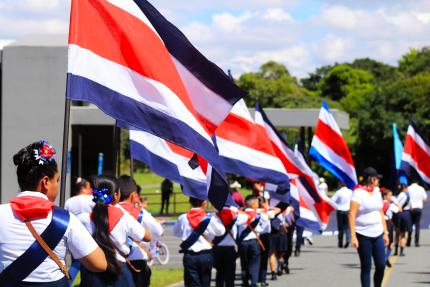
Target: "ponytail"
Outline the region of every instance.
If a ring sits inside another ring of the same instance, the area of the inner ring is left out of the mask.
[[[116,257],[116,249],[114,244],[109,235],[108,209],[108,205],[112,199],[115,193],[119,193],[118,184],[115,178],[105,177],[103,176],[93,177],[93,189],[95,205],[92,214],[92,220],[95,226],[95,230],[93,236],[96,242],[105,253],[108,265],[104,277],[107,282],[112,282],[116,281],[121,271],[121,267]],[[102,190],[106,195],[106,197],[98,196]]]

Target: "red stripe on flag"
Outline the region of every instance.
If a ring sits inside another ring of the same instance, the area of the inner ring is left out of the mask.
[[[416,143],[413,137],[409,134],[405,138],[404,152],[410,155],[412,159],[416,162],[417,168],[428,177],[430,178],[430,154],[427,153],[421,146]]]
[[[226,140],[233,142],[270,155],[276,156],[266,132],[264,128],[245,119],[233,113],[229,113],[227,117],[221,124],[216,131],[216,135]]]
[[[320,120],[318,120],[317,126],[315,131],[315,135],[325,144],[348,163],[354,167],[354,163],[348,147],[343,137],[333,130],[327,124]]]
[[[105,1],[85,0],[74,0],[72,7],[69,37],[69,44],[74,44],[91,51],[104,58],[126,67],[148,78],[152,79],[165,85],[178,96],[190,112],[199,120],[183,83],[169,52],[160,39],[148,26],[136,17],[117,7]]]
[[[272,146],[278,158],[280,159],[284,166],[288,174],[293,174],[299,176],[305,175],[304,174],[288,157],[276,144],[272,142]]]

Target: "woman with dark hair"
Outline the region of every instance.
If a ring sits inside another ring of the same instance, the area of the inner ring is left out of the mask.
[[[72,197],[67,200],[65,204],[65,209],[76,215],[83,213],[87,213],[91,212],[95,204],[93,201],[92,190],[90,182],[83,178],[79,177],[74,178],[72,185]]]
[[[383,205],[382,196],[379,187],[379,182],[382,177],[374,168],[369,167],[364,170],[365,186],[359,186],[354,190],[350,205],[349,220],[351,235],[351,243],[354,248],[357,248],[361,265],[361,283],[362,287],[370,287],[370,276],[372,264],[372,256],[375,264],[375,271],[373,279],[375,287],[380,287],[383,280],[385,267],[386,263],[385,258],[385,246],[389,243],[388,233],[383,210]]]
[[[75,216],[64,209],[54,206],[54,202],[58,192],[58,183],[59,177],[56,160],[53,158],[56,150],[45,141],[40,141],[32,144],[22,149],[14,155],[13,161],[17,169],[18,182],[21,193],[7,204],[0,205],[0,217],[2,221],[0,228],[0,286],[28,286],[47,287],[68,286],[67,279],[69,275],[65,263],[66,250],[70,251],[73,257],[80,260],[81,264],[93,272],[101,272],[106,270],[107,263],[103,252],[97,245],[95,241]]]
[[[95,205],[91,214],[81,214],[79,217],[96,241],[106,254],[108,265],[106,272],[102,273],[95,273],[81,266],[81,287],[96,287],[100,286],[119,287],[135,287],[132,275],[126,264],[130,264],[130,268],[134,268],[131,264],[127,257],[130,252],[129,238],[136,241],[151,241],[151,234],[140,223],[129,214],[124,212],[119,208],[114,206],[120,201],[120,193],[118,181],[114,177],[98,176],[93,178],[92,182],[93,192],[93,198]]]

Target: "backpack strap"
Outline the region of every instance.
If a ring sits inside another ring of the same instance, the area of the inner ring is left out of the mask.
[[[142,223],[143,219],[143,214],[144,214],[143,210],[140,210],[139,217],[138,215],[137,221],[140,223]]]
[[[18,285],[34,271],[49,256],[58,264],[56,260],[58,260],[61,264],[59,266],[63,273],[68,274],[67,269],[62,267],[62,263],[52,251],[59,243],[63,237],[68,227],[70,219],[70,215],[68,211],[58,207],[53,207],[52,215],[52,219],[50,223],[42,233],[41,235],[32,232],[31,227],[33,227],[30,222],[26,223],[27,227],[31,224],[30,232],[37,238],[28,249],[19,257],[1,272],[0,277],[0,285],[4,287],[13,287]]]
[[[241,234],[237,236],[237,243],[241,243],[247,235],[248,236],[251,232],[255,231],[254,230],[257,226],[260,221],[261,217],[262,216],[258,214],[251,223],[247,226],[245,230],[243,230]]]
[[[403,210],[407,205],[408,205],[410,201],[410,197],[409,192],[406,192],[406,200],[402,207]]]
[[[232,237],[231,231],[235,224],[238,218],[238,216],[236,216],[229,225],[225,228],[226,230],[224,234],[220,236],[214,238],[213,243],[215,246],[217,245],[226,238],[226,236],[230,234],[231,235],[233,240],[234,240],[233,235]]]

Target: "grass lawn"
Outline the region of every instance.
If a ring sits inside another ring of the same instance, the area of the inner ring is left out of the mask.
[[[154,268],[152,271],[151,282],[150,286],[153,287],[164,287],[179,282],[183,280],[183,270],[181,269],[159,269]],[[79,287],[80,281],[80,275],[79,273],[73,285],[73,287]]]

